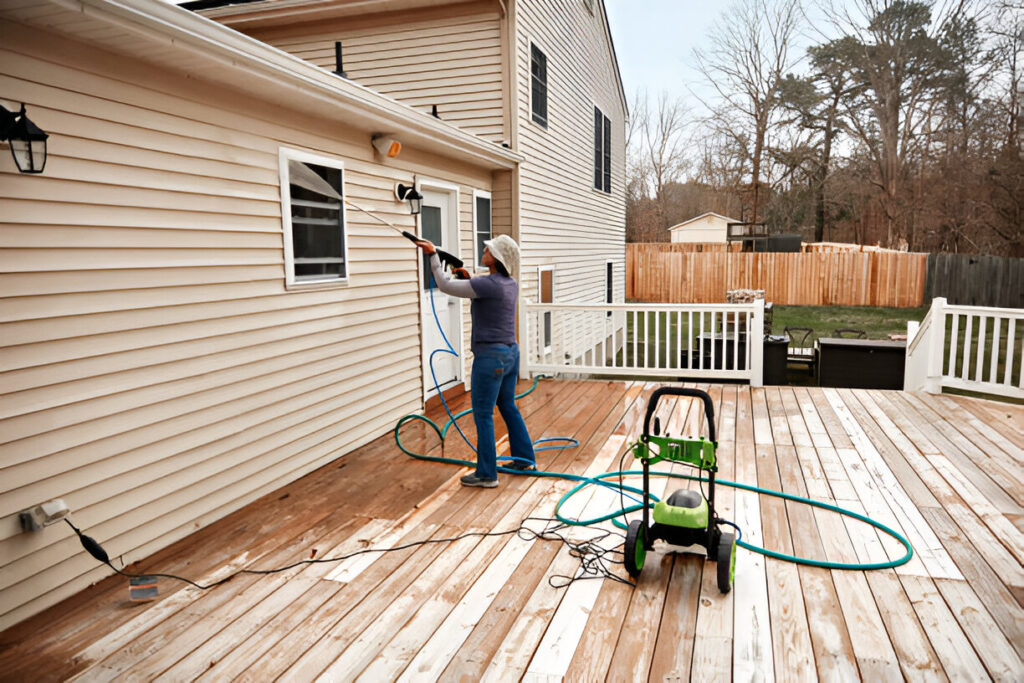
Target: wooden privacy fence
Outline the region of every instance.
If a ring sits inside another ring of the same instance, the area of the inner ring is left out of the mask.
[[[914,307],[923,305],[928,254],[889,251],[793,253],[696,253],[659,249],[661,245],[626,244],[627,297],[632,300],[654,303],[719,303],[725,301],[726,291],[733,289],[764,289],[766,300],[779,305],[824,305]]]
[[[925,293],[927,302],[936,297],[943,297],[951,304],[962,305],[1013,308],[1024,308],[1024,259],[984,255],[943,253],[929,255]]]

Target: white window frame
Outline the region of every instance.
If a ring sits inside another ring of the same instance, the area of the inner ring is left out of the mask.
[[[472,205],[473,251],[474,265],[476,269],[482,269],[483,265],[480,260],[482,256],[482,251],[479,255],[477,252],[478,226],[477,215],[477,198],[484,198],[488,200],[488,204],[490,208],[490,229],[487,239],[492,239],[494,235],[493,216],[493,200],[491,192],[473,189]]]
[[[537,267],[537,299],[539,303],[554,303],[556,290],[555,269],[555,265],[543,265]],[[554,332],[553,328],[552,311],[547,311],[543,313],[539,322],[540,326],[540,338],[543,353],[549,353],[552,348],[552,340]],[[551,272],[551,301],[547,302],[543,300],[543,288],[542,273],[546,271]],[[551,330],[550,337],[544,339],[549,326]]]
[[[340,194],[345,198],[345,171],[344,162],[337,158],[311,152],[281,147],[279,151],[279,169],[282,221],[285,263],[285,289],[309,289],[334,287],[348,284],[351,267],[348,245],[348,222],[345,201],[341,202],[341,219],[344,232],[342,242],[342,256],[345,266],[345,277],[326,277],[315,279],[296,279],[292,229],[292,212],[290,188],[290,174],[288,166],[289,160],[326,166],[340,170],[342,175]]]
[[[528,41],[527,58],[529,121],[543,130],[548,130],[550,123],[550,62],[548,58],[549,52],[537,41],[530,39]],[[544,122],[537,121],[533,116],[532,57],[534,46],[545,57],[545,91],[546,95],[545,110],[545,118]]]

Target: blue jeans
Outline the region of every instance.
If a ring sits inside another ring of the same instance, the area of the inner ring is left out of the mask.
[[[493,412],[496,405],[508,429],[511,456],[535,466],[535,455],[532,442],[523,419],[515,403],[515,389],[519,368],[519,353],[517,345],[491,344],[480,344],[475,352],[471,375],[471,399],[477,434],[477,461],[476,476],[490,480],[497,479],[496,449]]]

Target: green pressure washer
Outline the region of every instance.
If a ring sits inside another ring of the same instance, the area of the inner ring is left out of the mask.
[[[733,583],[737,542],[734,534],[720,530],[722,524],[735,525],[718,517],[715,511],[715,475],[717,468],[713,403],[711,397],[701,390],[677,387],[661,387],[654,391],[648,402],[642,436],[632,446],[633,456],[640,460],[643,470],[643,494],[642,519],[630,521],[627,531],[624,549],[625,569],[634,580],[642,571],[646,555],[657,539],[678,546],[703,546],[709,558],[717,562],[717,584],[722,593],[729,592]],[[659,420],[655,417],[653,434],[651,430],[651,420],[661,396],[682,396],[699,398],[703,401],[710,438],[673,438],[667,435],[661,437]],[[650,465],[665,460],[685,464],[707,472],[708,494],[705,498],[703,491],[683,489],[675,491],[664,500],[655,502],[651,512],[650,473]]]

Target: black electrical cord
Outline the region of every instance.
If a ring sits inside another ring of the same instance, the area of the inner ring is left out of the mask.
[[[600,535],[586,541],[578,542],[571,541],[559,532],[570,527],[555,519],[535,517],[528,517],[516,528],[503,531],[487,532],[467,532],[456,537],[424,539],[389,548],[364,548],[338,557],[310,558],[297,561],[285,566],[269,569],[241,569],[217,581],[204,585],[185,577],[164,573],[152,573],[138,574],[123,571],[111,562],[108,554],[96,540],[84,533],[65,516],[65,520],[78,536],[82,545],[89,554],[121,575],[130,578],[166,578],[180,581],[204,591],[221,585],[242,574],[265,575],[279,573],[304,565],[338,562],[357,556],[374,552],[387,553],[438,543],[450,543],[470,537],[495,537],[517,534],[522,540],[558,540],[570,548],[570,554],[580,559],[582,573],[572,577],[558,575],[549,577],[549,584],[557,588],[567,587],[577,580],[592,578],[609,578],[631,585],[635,585],[610,571],[609,564],[623,564],[622,560],[608,560],[607,555],[623,555],[619,549],[605,549],[598,543],[610,536],[623,536],[615,532],[602,529]],[[538,532],[525,524],[530,521],[539,521],[547,523],[547,527]],[[557,585],[554,579],[561,580]]]

